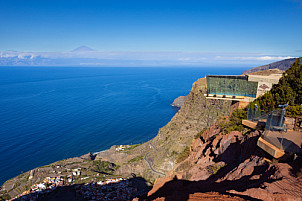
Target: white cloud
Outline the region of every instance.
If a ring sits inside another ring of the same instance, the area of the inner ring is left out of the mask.
[[[246,60],[252,60],[267,61],[282,60],[287,59],[294,58],[290,56],[283,57],[285,56],[260,56],[258,57],[235,57],[235,59]]]
[[[218,66],[223,65],[249,65],[247,64],[256,65],[262,65],[266,63],[266,61],[276,61],[291,58],[291,56],[275,55],[268,55],[256,53],[216,52],[164,52],[132,51],[100,51],[78,52],[27,52],[5,51],[0,53],[0,57],[4,58],[13,57],[17,57],[21,59],[33,59],[37,57],[45,58],[53,60],[69,62],[78,62],[80,58],[82,63],[90,63],[96,65],[104,65],[101,63],[105,61],[105,65],[115,64],[118,60],[120,65],[126,65],[130,62],[140,62],[138,66],[142,63],[145,65],[158,65],[156,66],[165,65],[193,65],[197,66],[216,65]]]
[[[259,57],[259,60],[281,60],[293,58],[294,57],[289,56],[285,57],[279,57],[281,56],[277,57],[265,56],[263,57]]]

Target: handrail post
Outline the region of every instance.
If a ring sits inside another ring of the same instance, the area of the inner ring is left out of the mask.
[[[285,108],[289,106],[286,104],[282,105],[280,105],[278,106],[282,108],[281,113],[281,119],[279,125],[279,127],[282,127],[284,122],[283,121],[284,117],[285,119],[286,110]],[[283,147],[284,132],[284,130],[281,130],[282,137],[281,144],[281,149],[284,150]]]
[[[289,106],[286,104],[282,105],[280,105],[278,106],[282,108],[281,113],[281,119],[279,125],[281,128],[284,122],[283,121],[284,117],[285,119],[286,109],[285,108]]]
[[[258,111],[258,106],[259,105],[255,104],[255,108],[253,120],[254,120],[256,116],[256,112]]]

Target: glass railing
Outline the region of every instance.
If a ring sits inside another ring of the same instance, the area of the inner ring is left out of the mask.
[[[252,108],[248,109],[247,118],[247,120],[253,121],[257,121],[265,119],[267,119],[267,118],[269,114],[269,113],[261,111],[257,109],[250,109]]]
[[[221,95],[238,96],[242,96],[256,98],[258,83],[256,82],[252,82],[248,81],[248,77],[246,76],[222,76],[208,75],[207,78],[207,92],[208,94]]]
[[[285,115],[286,111],[284,107],[283,109],[275,110],[270,113],[267,118],[266,125],[263,137],[264,141],[265,140],[276,147],[287,152],[296,153],[301,153],[302,134],[301,132],[289,131],[287,127],[286,127],[284,123],[285,121]]]

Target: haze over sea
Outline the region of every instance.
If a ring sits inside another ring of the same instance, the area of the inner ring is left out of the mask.
[[[0,67],[0,184],[22,172],[63,159],[82,155],[91,152],[98,152],[109,148],[113,145],[122,144],[134,144],[148,141],[156,135],[159,129],[168,123],[177,110],[170,105],[177,96],[186,95],[190,92],[193,82],[207,74],[240,74],[246,69],[240,68],[126,68],[63,67],[62,67]]]

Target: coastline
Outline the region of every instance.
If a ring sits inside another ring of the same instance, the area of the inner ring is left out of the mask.
[[[107,149],[105,150],[92,153],[94,155],[99,155],[97,154],[102,153],[108,151],[110,149]]]
[[[180,121],[183,115],[188,112],[196,115],[196,111],[203,116],[206,112],[200,106],[198,102],[193,105],[188,104],[187,107],[181,107],[177,112],[164,127],[160,128],[158,134],[153,139],[153,145],[157,148],[156,153],[149,144],[150,140],[144,143],[136,145],[127,145],[131,147],[121,151],[117,151],[113,146],[109,149],[100,151],[95,154],[89,153],[79,157],[76,157],[58,161],[42,167],[35,168],[16,177],[6,181],[3,185],[4,187],[13,185],[16,181],[31,177],[31,180],[26,179],[26,183],[30,186],[38,182],[45,177],[57,176],[63,174],[68,175],[71,169],[82,169],[84,175],[90,174],[89,171],[93,168],[90,164],[95,164],[94,159],[98,163],[103,163],[115,167],[120,167],[115,171],[114,175],[119,175],[127,179],[133,173],[143,176],[153,182],[158,178],[162,176],[158,174],[154,175],[144,158],[148,151],[148,160],[152,166],[153,169],[164,174],[168,171],[173,168],[174,164],[171,165],[171,160],[174,161],[176,156],[170,155],[168,150],[168,148],[177,149],[179,154],[185,147],[183,145],[190,144],[196,131],[202,129],[210,122],[213,123],[222,110],[210,119],[205,118],[201,118],[199,122],[192,121],[194,132],[188,131],[184,133],[176,139],[174,139],[175,135],[172,134],[179,129],[173,128],[176,126],[187,130],[187,126]],[[201,78],[193,83],[193,87],[190,92],[187,101],[191,100],[192,96],[196,96],[196,99],[205,99],[199,90],[204,90],[205,86],[205,78]],[[96,177],[91,175],[87,182],[99,181],[102,178]],[[18,191],[23,191],[27,189],[23,186],[17,187]],[[211,110],[216,110],[212,104],[206,107]],[[218,103],[219,107],[229,108],[221,103]],[[178,141],[182,139],[182,144],[175,144],[174,141]],[[82,182],[81,177],[80,177],[74,182]],[[166,159],[162,166],[162,159]],[[10,195],[15,195],[12,191]],[[164,146],[160,145],[164,142]],[[171,132],[168,136],[169,130]],[[161,137],[163,134],[164,138]]]
[[[43,169],[50,169],[48,168],[60,165],[58,166],[66,166],[66,164],[71,163],[76,163],[83,162],[86,160],[95,160],[110,161],[105,156],[111,155],[115,153],[116,151],[116,147],[124,146],[128,147],[127,150],[132,150],[132,146],[134,148],[138,145],[142,145],[147,144],[151,141],[149,140],[147,141],[139,144],[123,145],[113,145],[108,149],[91,153],[92,152],[89,152],[83,155],[65,159],[60,160],[53,162],[49,164],[34,168],[17,176],[13,178],[11,178],[5,181],[4,182],[1,187],[4,187],[3,189],[5,190],[5,186],[7,186],[7,182],[15,181],[16,179],[21,177],[21,175],[27,177],[37,177],[39,173],[43,172]],[[180,110],[181,106],[180,107],[174,106],[173,107],[171,103],[171,106],[175,112],[175,114]],[[53,168],[52,172],[57,174],[61,172],[55,169],[57,168]],[[129,153],[128,156],[127,160],[133,156]],[[54,174],[49,174],[50,176]],[[124,176],[123,178],[128,178]],[[150,163],[147,164],[150,166]],[[154,138],[150,139],[153,140]]]

